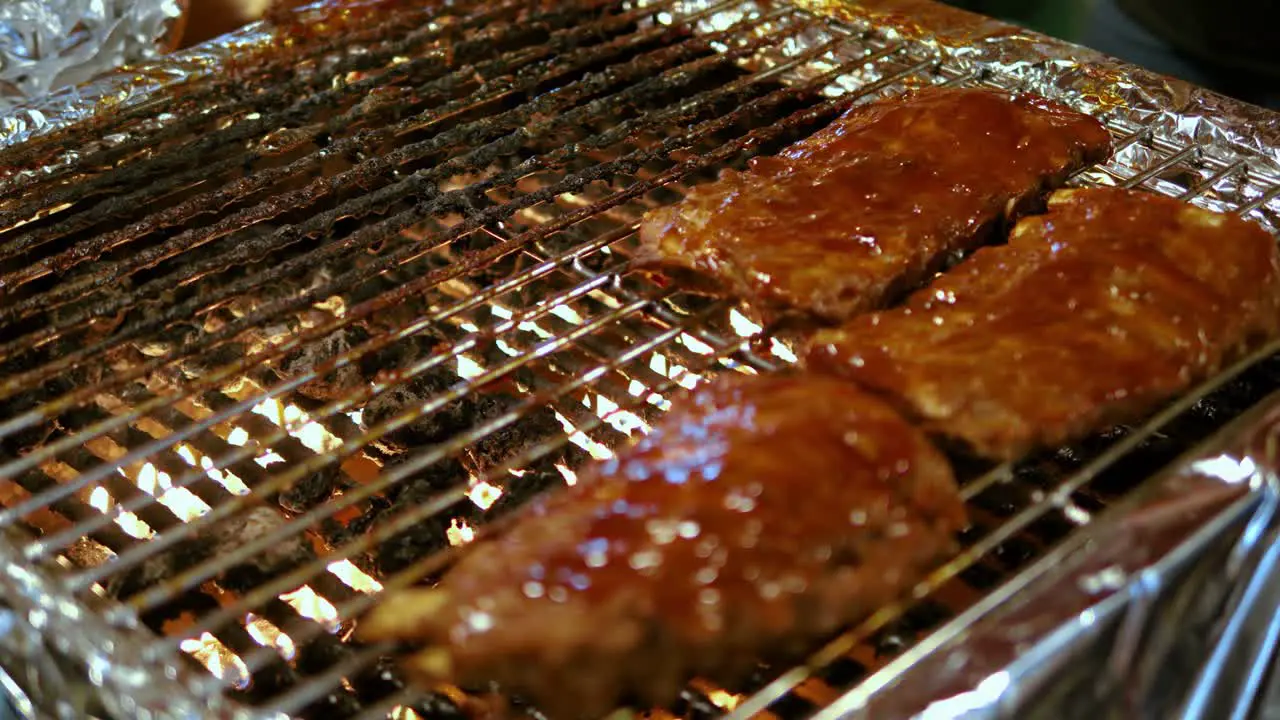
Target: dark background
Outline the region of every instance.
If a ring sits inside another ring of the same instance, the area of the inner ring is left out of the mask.
[[[1178,77],[1246,101],[1274,108],[1280,107],[1280,0],[943,0],[949,4],[1000,18],[1100,51],[1170,76]]]

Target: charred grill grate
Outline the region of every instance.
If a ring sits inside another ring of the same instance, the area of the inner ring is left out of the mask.
[[[627,270],[637,218],[719,169],[794,141],[859,100],[924,82],[1019,87],[1019,77],[965,67],[929,45],[856,24],[836,24],[785,4],[583,1],[529,8],[527,3],[459,3],[432,13],[409,9],[352,18],[342,42],[304,33],[280,54],[121,113],[2,152],[0,261],[0,523],[22,532],[27,560],[54,563],[67,586],[104,614],[122,606],[142,617],[156,662],[204,665],[210,672],[205,693],[228,693],[261,710],[316,717],[443,716],[458,713],[459,694],[424,695],[401,686],[383,647],[348,642],[352,623],[384,589],[430,579],[481,528],[541,490],[569,481],[588,455],[604,455],[664,410],[666,394],[712,371],[766,372],[793,360],[787,337],[768,337],[729,301],[709,301]],[[692,683],[677,714],[808,715],[875,673],[887,678],[925,651],[916,641],[948,622],[1159,468],[1276,388],[1280,365],[1273,344],[1149,421],[1011,466],[964,468],[974,520],[965,554],[929,581],[914,606],[886,609],[792,669],[763,666],[749,688]],[[1148,187],[1280,225],[1280,173],[1262,156],[1225,157],[1172,142],[1156,128],[1116,122],[1117,153],[1107,165],[1082,172],[1076,182]]]

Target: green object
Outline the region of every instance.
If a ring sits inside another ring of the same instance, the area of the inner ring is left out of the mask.
[[[947,4],[1002,19],[1050,35],[1069,40],[1077,40],[1082,34],[1095,0],[1045,0],[1038,2],[1023,0],[947,0]]]

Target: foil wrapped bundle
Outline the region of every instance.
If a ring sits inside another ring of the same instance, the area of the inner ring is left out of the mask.
[[[0,109],[7,109],[26,101],[39,98],[54,90],[86,82],[103,73],[126,65],[154,59],[174,48],[181,32],[187,0],[7,0],[0,4]]]

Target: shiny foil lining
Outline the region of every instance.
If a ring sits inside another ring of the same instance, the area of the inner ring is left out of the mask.
[[[0,42],[0,147],[16,145],[86,121],[102,113],[117,112],[140,104],[159,93],[173,91],[183,84],[245,62],[256,54],[275,51],[289,43],[289,32],[263,22],[254,23],[228,35],[160,57],[160,52],[188,0],[129,0],[124,4],[133,6],[128,25],[114,25],[118,32],[125,27],[136,29],[128,51],[97,55],[56,78],[51,72],[59,66],[56,62],[42,62],[39,67],[39,83],[20,95],[6,90],[7,77],[4,68],[10,67],[4,44]],[[336,25],[365,9],[386,4],[394,0],[324,0],[293,11],[297,24],[312,26],[325,21]],[[141,38],[150,32],[163,28],[166,34],[156,36],[150,46],[141,46]],[[36,5],[46,4],[50,0],[20,0]],[[0,30],[4,29],[4,9],[0,6]],[[52,5],[73,0],[53,0]],[[105,37],[98,44],[108,43]]]
[[[128,65],[155,60],[174,46],[180,33],[186,0],[8,0],[0,5],[0,109],[10,109],[25,102],[38,101],[53,91],[81,84],[103,73]],[[29,116],[28,123],[36,121],[36,116]],[[14,126],[5,122],[6,131]]]
[[[0,694],[5,696],[13,710],[29,717],[86,718],[251,718],[252,714],[220,697],[202,700],[196,690],[197,677],[167,659],[154,658],[139,649],[137,641],[146,630],[133,618],[117,613],[99,613],[77,601],[58,584],[55,573],[23,561],[16,542],[10,537],[0,537],[0,656],[6,672],[0,672]]]
[[[1277,637],[1273,612],[1280,594],[1277,504],[1280,500],[1280,396],[1274,396],[1144,486],[1137,494],[1088,523],[1047,556],[820,711],[820,717],[1057,718],[1103,713],[1119,717],[1226,717],[1247,710],[1267,688],[1265,672]],[[874,0],[859,5],[823,0],[799,0],[807,8],[836,20],[749,61],[785,69],[784,76],[825,71],[849,59],[844,56],[790,68],[789,59],[841,33],[874,32],[903,43],[912,57],[944,65],[954,78],[981,78],[986,84],[1038,92],[1100,115],[1113,127],[1132,128],[1160,147],[1185,147],[1227,170],[1212,178],[1159,174],[1136,178],[1144,186],[1214,208],[1250,207],[1249,217],[1280,231],[1280,123],[1272,113],[1104,57],[1092,51],[921,0]],[[137,620],[119,611],[97,612],[60,589],[55,571],[23,564],[13,544],[0,537],[0,660],[29,697],[67,718],[100,713],[128,717],[255,717],[255,713],[224,699],[197,701],[197,686],[208,681],[171,657],[145,657]],[[16,144],[138,103],[203,77],[246,53],[263,52],[279,37],[271,25],[260,24],[173,56],[23,106],[0,115],[0,144]],[[745,3],[701,19],[706,30],[727,26],[753,5]],[[333,11],[322,3],[302,11],[308,23]],[[733,713],[741,718],[760,708],[749,699]],[[690,10],[714,3],[699,0],[683,3]],[[1117,182],[1101,174],[1089,178],[1094,183]],[[1136,144],[1119,152],[1148,152]]]
[[[1276,469],[1280,467],[1280,394],[1274,396],[988,597],[824,710],[821,718],[1072,718],[1096,716],[1136,718],[1256,718],[1257,704],[1273,659],[1278,629],[1275,609],[1280,601],[1280,552]]]

